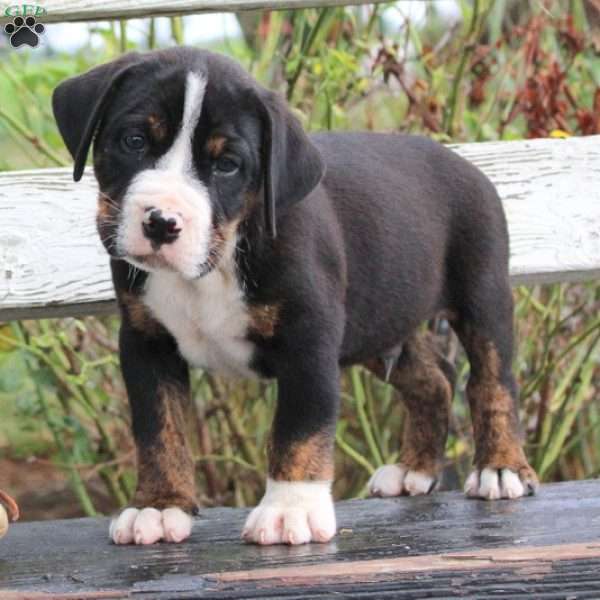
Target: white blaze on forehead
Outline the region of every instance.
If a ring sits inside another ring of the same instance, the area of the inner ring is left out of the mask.
[[[157,162],[157,169],[172,170],[188,174],[192,169],[192,138],[200,117],[206,85],[206,79],[194,72],[189,72],[186,78],[184,108],[181,126],[173,144],[166,154]]]
[[[205,77],[195,72],[188,72],[186,76],[182,116],[174,141],[168,150],[157,162],[154,167],[141,171],[133,178],[124,197],[121,221],[117,234],[117,248],[129,261],[146,270],[153,270],[152,266],[136,259],[158,254],[170,268],[189,279],[198,277],[201,265],[205,263],[210,253],[212,217],[212,209],[207,189],[194,170],[192,144],[194,134],[200,118],[207,81]],[[180,235],[174,243],[164,244],[156,252],[141,228],[145,213],[149,207],[176,213],[182,218],[183,225]]]

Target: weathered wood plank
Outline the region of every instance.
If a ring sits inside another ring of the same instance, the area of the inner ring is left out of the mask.
[[[482,169],[495,184],[503,201],[510,231],[511,253],[510,272],[514,284],[526,284],[584,280],[600,277],[600,136],[553,140],[547,139],[470,144],[454,147],[459,153]]]
[[[108,267],[108,258],[99,241],[95,226],[95,212],[97,188],[94,178],[88,175],[78,184],[74,184],[70,169],[48,169],[44,170],[4,173],[0,175],[0,217],[3,224],[0,233],[0,318],[5,319],[63,316],[74,312],[95,313],[107,306],[114,309],[112,284]]]
[[[162,0],[129,0],[125,2],[117,0],[105,0],[101,3],[94,0],[45,0],[38,3],[48,11],[43,18],[43,23],[90,21],[135,18],[155,16],[172,16],[208,12],[229,12],[262,9],[275,10],[384,3],[392,0],[173,0],[169,2]]]
[[[3,224],[0,234],[0,320],[107,313],[115,310],[107,257],[99,242],[95,230],[96,185],[89,169],[81,184],[73,183],[68,168],[0,173],[0,214]],[[539,140],[469,144],[454,146],[455,150],[482,168],[497,186],[507,213],[511,238],[511,274],[514,284],[585,280],[600,277],[600,135],[566,140]]]
[[[292,565],[273,568],[254,569],[210,574],[206,575],[222,582],[261,581],[275,579],[291,582],[309,579],[325,581],[340,578],[347,578],[363,580],[369,577],[399,572],[408,573],[430,571],[450,571],[463,568],[475,571],[493,566],[501,566],[516,562],[522,565],[533,564],[540,561],[600,559],[600,543],[587,543],[560,544],[545,546],[535,546],[496,548],[487,548],[476,550],[457,552],[354,561],[325,562],[308,565]]]
[[[540,594],[576,588],[585,597],[600,584],[600,480],[544,485],[539,496],[515,501],[485,502],[465,499],[461,493],[451,492],[416,498],[356,500],[337,503],[339,534],[332,543],[293,547],[258,547],[242,543],[238,536],[248,510],[224,508],[204,510],[195,522],[192,536],[186,544],[143,547],[112,546],[107,539],[107,519],[80,519],[68,521],[16,523],[0,543],[0,597],[5,599],[7,590],[50,593],[62,598],[64,593],[114,592],[116,597],[137,596],[156,598],[321,598],[335,590],[344,598],[370,593],[375,597],[458,597],[467,589],[479,598],[503,589]]]

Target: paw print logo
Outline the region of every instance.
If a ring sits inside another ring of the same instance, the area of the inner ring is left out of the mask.
[[[17,48],[23,45],[27,45],[34,48],[39,44],[39,36],[44,33],[45,27],[40,23],[36,23],[36,20],[32,15],[25,18],[18,16],[13,19],[13,22],[5,25],[4,30],[10,37],[10,43],[12,47]]]

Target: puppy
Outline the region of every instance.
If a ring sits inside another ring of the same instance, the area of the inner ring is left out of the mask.
[[[197,508],[193,464],[183,431],[185,406],[190,402],[188,364],[233,377],[277,378],[279,397],[268,448],[269,470],[265,496],[247,519],[242,538],[260,544],[327,542],[337,531],[332,496],[334,434],[338,412],[340,368],[360,363],[396,386],[409,412],[399,464],[380,468],[368,484],[373,495],[428,494],[436,487],[444,454],[453,384],[452,369],[425,335],[418,335],[419,324],[443,310],[463,343],[472,367],[468,388],[476,448],[474,469],[466,484],[467,496],[490,499],[519,497],[534,492],[538,482],[522,451],[516,408],[517,389],[511,370],[513,304],[508,276],[508,235],[500,199],[489,180],[473,166],[443,146],[422,137],[365,133],[325,133],[307,136],[280,98],[260,86],[232,60],[203,50],[181,48],[126,56],[59,84],[52,102],[59,129],[75,162],[74,179],[80,180],[92,141],[94,170],[99,186],[97,226],[108,254],[121,315],[120,358],[131,409],[138,464],[138,484],[133,503],[111,524],[110,535],[114,543],[180,542],[191,534],[190,514]]]

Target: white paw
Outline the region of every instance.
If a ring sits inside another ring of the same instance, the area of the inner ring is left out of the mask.
[[[181,542],[190,536],[192,528],[192,517],[179,508],[174,507],[161,510],[153,508],[146,508],[142,509],[130,508],[123,510],[119,516],[111,521],[109,535],[114,544],[130,544],[134,543],[140,545],[152,544],[162,540],[175,543]]]
[[[369,480],[368,485],[369,492],[372,496],[389,497],[404,495],[414,496],[419,495],[429,494],[436,488],[437,482],[436,478],[424,472],[410,470],[402,464],[396,465],[386,465],[378,468]]]
[[[525,495],[530,495],[535,492],[536,482],[522,482],[518,474],[507,468],[499,469],[485,468],[481,471],[477,470],[473,471],[466,480],[464,491],[467,496],[473,498],[480,498],[489,500],[504,499],[514,499],[519,498]]]
[[[312,542],[327,542],[336,534],[336,523],[334,506],[331,494],[331,482],[326,481],[312,482],[279,482],[268,479],[265,494],[259,505],[249,515],[242,533],[242,538],[246,541],[265,545],[285,543],[294,545]]]

